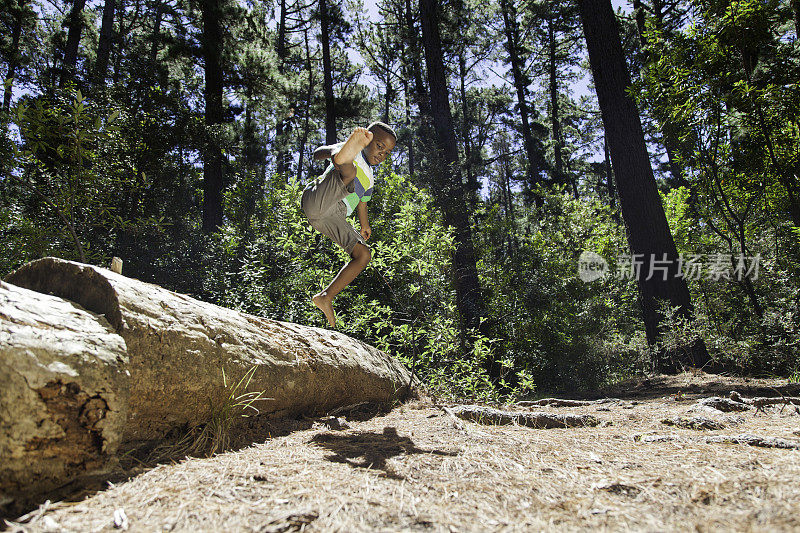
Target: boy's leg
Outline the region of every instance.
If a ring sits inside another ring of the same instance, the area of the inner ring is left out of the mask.
[[[321,176],[309,184],[303,192],[301,199],[301,206],[309,220],[313,220],[325,218],[333,214],[341,201],[349,192],[343,183],[340,172],[332,167],[329,166]]]
[[[357,155],[369,144],[373,137],[373,133],[362,127],[356,127],[344,144],[332,158],[334,164],[341,172],[342,180],[345,186],[354,180],[356,176],[356,170],[353,162]]]
[[[325,315],[328,320],[331,327],[335,327],[335,315],[332,304],[334,298],[365,269],[371,258],[371,254],[368,247],[358,242],[353,248],[351,255],[352,259],[340,271],[331,282],[327,288],[312,297],[313,302]]]

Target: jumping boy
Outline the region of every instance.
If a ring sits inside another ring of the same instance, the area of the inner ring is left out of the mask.
[[[332,300],[365,269],[371,258],[371,254],[366,242],[372,236],[368,219],[366,202],[370,200],[374,187],[373,168],[383,162],[396,144],[396,134],[392,128],[381,122],[374,122],[366,128],[356,127],[344,143],[322,146],[315,150],[313,159],[320,160],[330,158],[332,162],[321,176],[308,185],[303,192],[301,205],[312,227],[330,238],[353,258],[340,271],[326,288],[312,297],[312,301],[325,315],[331,327],[335,327],[336,320]],[[353,211],[357,211],[361,228],[359,233],[346,219]]]

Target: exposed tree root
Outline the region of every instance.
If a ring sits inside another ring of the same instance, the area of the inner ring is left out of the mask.
[[[666,425],[679,427],[687,429],[700,430],[719,430],[724,429],[728,426],[723,422],[700,416],[690,418],[676,417],[661,420],[661,423]]]
[[[729,395],[730,399],[734,401],[754,406],[758,408],[774,405],[791,405],[800,406],[800,397],[766,397],[744,398],[737,391],[732,391]]]
[[[556,414],[541,412],[522,412],[504,411],[488,407],[469,405],[462,405],[449,408],[450,412],[457,417],[483,424],[490,424],[501,425],[514,423],[525,426],[540,429],[582,427],[599,425],[599,421],[596,417],[589,415]]]
[[[633,436],[634,441],[642,443],[654,443],[669,442],[692,443],[721,444],[742,444],[756,447],[786,449],[793,450],[800,450],[800,441],[773,437],[763,437],[750,434],[728,435],[718,435],[702,437],[686,437],[676,434],[637,434]]]
[[[593,405],[612,403],[618,403],[622,401],[615,398],[606,398],[595,400],[575,400],[555,398],[547,398],[533,401],[520,401],[516,404],[523,407],[532,406],[568,407],[573,407]]]
[[[748,434],[740,434],[733,436],[713,436],[705,437],[705,442],[710,443],[719,443],[742,444],[759,447],[787,449],[800,449],[800,441],[783,439],[772,437],[764,437]]]
[[[708,397],[698,401],[696,407],[706,407],[718,410],[724,412],[736,412],[745,411],[751,409],[751,406],[743,402],[725,398],[717,397]]]

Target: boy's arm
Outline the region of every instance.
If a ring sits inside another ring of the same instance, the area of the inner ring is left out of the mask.
[[[370,239],[371,234],[371,230],[368,219],[367,210],[367,206],[366,202],[360,201],[357,205],[357,211],[360,224],[361,228],[360,232],[362,236],[366,240]]]
[[[326,145],[318,147],[314,152],[312,157],[316,160],[322,160],[327,159],[332,157],[334,151],[337,147],[337,145]]]

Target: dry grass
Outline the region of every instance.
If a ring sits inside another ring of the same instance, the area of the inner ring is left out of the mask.
[[[800,451],[702,443],[702,436],[747,433],[798,440],[800,415],[795,407],[773,407],[736,414],[743,419],[715,432],[667,427],[660,420],[685,415],[696,399],[726,388],[747,391],[744,383],[683,375],[649,387],[643,394],[616,404],[544,409],[562,413],[592,413],[605,423],[595,428],[537,430],[518,426],[484,426],[464,421],[459,430],[451,417],[428,402],[420,401],[362,421],[350,420],[351,429],[333,432],[319,423],[297,422],[292,433],[270,438],[263,432],[264,442],[206,459],[191,458],[174,465],[160,465],[77,503],[60,502],[49,507],[20,529],[27,531],[113,531],[114,510],[123,509],[133,531],[536,531],[540,530],[647,531],[800,531]],[[637,434],[679,435],[676,440],[657,442],[636,441]],[[663,394],[652,393],[658,385]]]
[[[175,457],[196,456],[210,457],[220,452],[230,449],[235,438],[233,434],[240,418],[252,417],[259,412],[255,406],[256,402],[267,400],[264,391],[247,391],[257,366],[253,366],[242,376],[238,382],[229,384],[223,367],[222,372],[224,395],[218,403],[210,402],[210,419],[207,423],[190,429],[175,442],[167,442],[151,451],[146,459],[146,463],[168,461]]]

